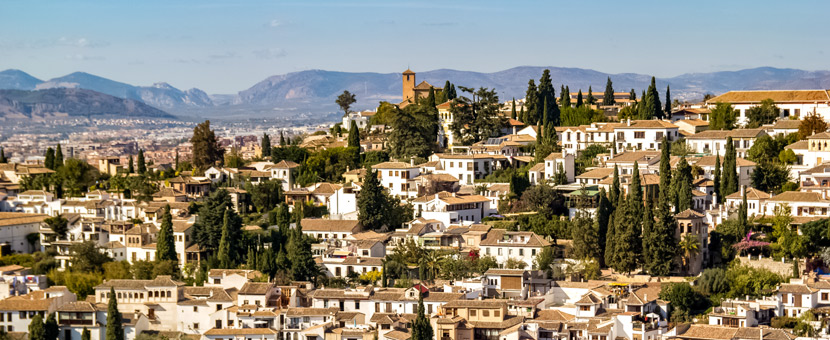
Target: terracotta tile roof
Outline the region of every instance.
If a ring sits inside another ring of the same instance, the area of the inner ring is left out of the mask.
[[[514,316],[510,317],[505,317],[504,321],[498,322],[493,322],[471,321],[467,322],[476,328],[484,328],[503,329],[511,327],[521,323],[524,321],[524,317],[518,316]]]
[[[685,219],[702,218],[704,215],[691,209],[687,209],[675,215],[675,218],[681,219]]]
[[[271,169],[275,168],[276,169],[289,169],[299,167],[299,164],[296,163],[291,161],[283,160],[273,165],[271,165],[265,168]]]
[[[525,269],[507,269],[491,268],[486,271],[484,275],[510,276],[521,276],[525,273]]]
[[[38,297],[33,294],[29,294],[21,296],[15,296],[9,297],[0,301],[0,311],[47,311],[54,298],[50,298],[46,299],[41,297]]]
[[[0,227],[8,226],[12,226],[24,224],[41,223],[50,216],[43,214],[35,214],[12,212],[0,212]]]
[[[312,308],[296,307],[292,307],[287,310],[286,315],[289,316],[334,316],[338,311],[339,313],[339,308],[335,307],[329,308]]]
[[[782,118],[777,121],[772,127],[774,129],[797,129],[800,127],[801,121],[797,119],[790,119]]]
[[[731,91],[710,99],[705,103],[710,104],[721,102],[734,103],[759,103],[766,99],[771,99],[777,103],[785,103],[804,102],[808,103],[821,102],[826,102],[830,101],[830,95],[827,90],[763,90],[761,91]]]
[[[628,162],[633,162],[637,161],[640,165],[644,165],[643,161],[647,160],[651,160],[660,157],[660,151],[630,151],[619,154],[607,161],[607,162],[611,163]]]
[[[826,139],[830,138],[830,133],[826,132],[820,132],[822,133],[817,133],[807,137],[808,141],[810,139]]]
[[[677,126],[669,121],[661,120],[636,120],[632,121],[629,127],[626,123],[616,127],[618,129],[625,129],[656,128],[677,128]]]
[[[602,179],[613,175],[613,168],[597,168],[592,170],[591,170],[577,176],[578,179],[582,178],[587,179]]]
[[[115,288],[116,290],[120,289],[137,290],[143,289],[146,287],[172,287],[183,286],[184,282],[175,281],[169,276],[159,276],[152,280],[108,280],[99,285],[94,287],[96,289],[104,289]]]
[[[243,285],[243,287],[239,290],[238,294],[243,295],[264,295],[275,286],[272,283],[262,282],[248,282]]]
[[[320,183],[311,193],[315,195],[332,195],[338,190],[342,188],[342,185],[329,183]]]
[[[680,120],[675,123],[675,124],[684,123],[693,126],[708,126],[710,122],[699,119],[686,119],[684,120]]]
[[[719,156],[711,155],[709,156],[695,157],[691,157],[687,158],[688,161],[702,167],[712,167],[715,165],[716,157],[720,157],[720,163],[723,164],[724,157],[723,155]],[[736,157],[736,165],[740,167],[749,166],[755,166],[756,163],[740,157]]]
[[[830,203],[830,201],[822,198],[821,193],[817,192],[786,191],[780,194],[770,198],[770,201],[787,202],[823,202]]]
[[[503,229],[491,229],[486,235],[479,245],[484,246],[516,247],[544,247],[549,246],[552,244],[540,236],[532,232],[509,232]],[[505,235],[512,236],[524,236],[528,241],[524,243],[500,243],[500,241],[504,239]]]
[[[407,340],[411,338],[411,335],[408,330],[400,330],[396,329],[385,333],[384,337],[389,339],[396,340]]]
[[[382,267],[382,258],[364,257],[349,256],[345,258],[342,262],[343,265],[354,265],[369,266],[373,266]]]
[[[800,150],[804,150],[808,149],[809,143],[807,140],[801,140],[796,142],[789,145],[785,146],[785,149]]]
[[[506,300],[497,299],[481,300],[468,300],[460,299],[447,302],[443,307],[446,308],[507,308],[508,304]]]
[[[246,335],[274,335],[278,333],[277,331],[270,328],[212,328],[204,333],[204,335],[213,336],[223,336]]]
[[[554,321],[569,321],[575,318],[575,316],[567,313],[565,313],[559,310],[551,309],[547,309],[545,310],[541,310],[537,311],[537,315],[535,320]]]
[[[771,197],[771,195],[767,193],[751,187],[746,189],[747,200],[752,200],[767,199]],[[726,198],[731,199],[742,199],[742,195],[740,190],[736,192],[726,196]]]
[[[372,166],[373,169],[411,169],[418,168],[419,166],[404,162],[399,162],[391,161],[389,162],[383,162]]]
[[[358,220],[336,220],[313,218],[303,218],[301,224],[303,231],[339,232],[348,232],[355,233],[361,230],[362,226]]]
[[[764,129],[759,128],[757,129],[745,129],[723,130],[708,130],[699,132],[693,135],[687,137],[686,139],[726,139],[727,137],[738,138],[757,138],[766,133]]]
[[[210,269],[208,275],[210,277],[219,277],[233,275],[239,275],[248,279],[255,279],[261,277],[263,274],[257,270],[235,269]]]

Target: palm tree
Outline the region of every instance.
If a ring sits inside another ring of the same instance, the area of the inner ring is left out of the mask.
[[[437,274],[440,270],[441,263],[443,259],[443,257],[435,251],[427,251],[422,259],[421,265],[424,266],[426,277],[421,279],[425,281],[432,281],[436,278]]]
[[[697,255],[700,251],[700,243],[697,235],[693,234],[686,234],[682,239],[679,244],[679,249],[684,253],[683,260],[683,264],[684,270],[688,272],[688,266],[692,256]]]

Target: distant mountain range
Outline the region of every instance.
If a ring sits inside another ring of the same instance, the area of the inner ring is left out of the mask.
[[[69,117],[111,116],[141,118],[176,118],[163,111],[139,101],[115,97],[91,90],[71,88],[52,88],[40,90],[0,90],[0,119],[23,119],[35,121]]]
[[[397,73],[354,73],[319,70],[309,70],[272,76],[236,94],[221,94],[209,95],[197,88],[183,91],[164,83],[157,83],[152,86],[135,86],[80,72],[44,81],[17,70],[0,71],[0,89],[28,90],[54,88],[78,88],[91,90],[121,98],[136,100],[169,112],[207,117],[249,116],[264,117],[292,117],[300,113],[311,115],[331,114],[339,110],[333,101],[344,89],[356,94],[358,102],[354,105],[355,109],[375,108],[379,101],[397,102],[401,100],[401,75]],[[440,88],[446,80],[461,86],[496,88],[502,101],[524,97],[529,78],[538,81],[544,69],[550,69],[555,89],[558,94],[561,84],[568,85],[572,93],[581,90],[586,94],[590,85],[594,92],[603,92],[607,77],[611,77],[616,92],[627,92],[634,88],[638,95],[649,85],[651,76],[631,73],[612,74],[586,69],[574,68],[521,66],[498,72],[488,73],[442,69],[417,73],[417,82],[424,80]],[[736,71],[685,74],[669,78],[657,78],[657,85],[662,96],[667,85],[671,86],[672,99],[699,100],[707,93],[718,94],[734,90],[802,89],[830,88],[830,71],[810,71],[763,67]]]

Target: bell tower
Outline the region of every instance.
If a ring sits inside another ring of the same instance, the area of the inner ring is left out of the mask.
[[[415,72],[408,69],[402,73],[402,101],[405,102],[412,100],[414,100],[415,95],[414,90],[415,84]]]

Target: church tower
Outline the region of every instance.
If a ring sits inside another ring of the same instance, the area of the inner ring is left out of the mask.
[[[402,73],[402,102],[406,102],[412,100],[414,100],[415,96],[415,90],[414,92],[415,84],[415,72],[408,69]]]

